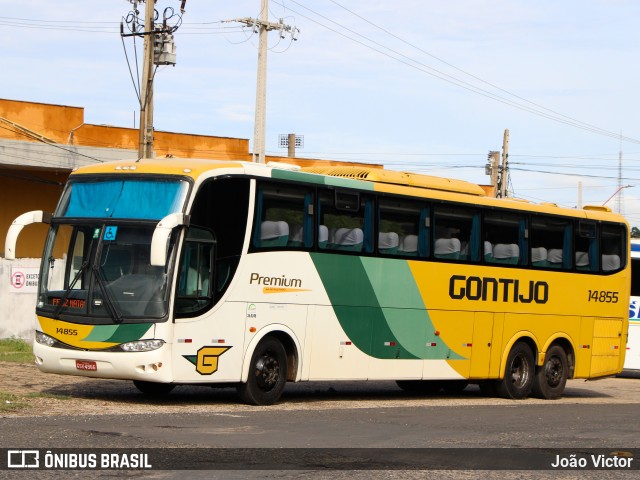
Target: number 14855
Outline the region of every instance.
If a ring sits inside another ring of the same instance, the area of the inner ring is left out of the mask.
[[[607,291],[593,290],[589,290],[589,302],[613,303],[618,303],[618,292]]]

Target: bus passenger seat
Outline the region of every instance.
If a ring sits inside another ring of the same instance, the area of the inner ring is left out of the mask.
[[[554,268],[562,268],[563,258],[563,253],[562,249],[549,249],[547,258],[548,262],[548,266]]]
[[[399,245],[399,235],[394,232],[379,232],[378,246],[379,252],[383,254],[397,254]]]
[[[364,237],[362,229],[358,228],[351,229],[347,228],[340,228],[336,230],[333,248],[337,250],[350,251],[361,251],[363,245]]]
[[[549,265],[547,261],[548,255],[546,247],[532,247],[531,250],[531,262],[534,267],[545,267]]]
[[[261,227],[261,232],[260,247],[282,247],[287,245],[289,234],[289,227],[287,223],[283,221],[263,221]]]
[[[460,254],[461,244],[460,240],[456,238],[438,238],[435,242],[434,251],[434,255],[436,258],[447,259],[459,259]]]
[[[486,262],[492,262],[493,260],[493,246],[490,241],[484,241],[484,258]]]
[[[495,263],[510,264],[517,264],[519,260],[519,246],[516,244],[503,244],[499,243],[493,246],[493,255]]]
[[[402,238],[398,251],[399,254],[407,256],[417,256],[418,250],[418,235],[408,235]]]
[[[588,252],[580,251],[576,251],[575,256],[575,265],[578,270],[586,270],[586,271],[590,270],[590,264]]]
[[[602,254],[602,271],[611,271],[619,269],[621,264],[619,256],[614,254]]]
[[[319,225],[318,232],[318,247],[321,249],[325,249],[327,246],[329,235],[328,227],[325,225]]]

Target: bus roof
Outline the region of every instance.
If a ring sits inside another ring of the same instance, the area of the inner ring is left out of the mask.
[[[481,196],[486,196],[485,191],[478,185],[465,181],[405,172],[368,168],[348,166],[330,167],[319,167],[315,166],[301,169],[305,172],[374,182],[423,188]]]
[[[549,203],[536,204],[528,201],[511,198],[496,198],[487,196],[485,190],[478,185],[466,181],[426,175],[358,166],[328,166],[302,167],[275,162],[271,162],[267,165],[243,161],[220,161],[205,159],[196,159],[158,158],[160,159],[127,160],[101,163],[77,168],[71,175],[117,174],[143,174],[176,175],[191,177],[196,181],[201,177],[207,177],[223,170],[227,173],[260,176],[346,187],[359,188],[424,197],[429,197],[428,191],[432,191],[434,196],[455,201],[477,203],[505,208],[584,217],[599,220],[612,220],[611,208],[599,206],[585,206],[581,209],[567,208]],[[626,223],[625,217],[619,216],[619,221]]]
[[[189,159],[161,158],[159,159],[127,160],[106,162],[80,167],[74,170],[71,175],[84,175],[118,173],[156,174],[175,175],[187,176],[196,179],[204,173],[212,170],[226,168],[243,168],[244,161],[222,161],[198,159]]]

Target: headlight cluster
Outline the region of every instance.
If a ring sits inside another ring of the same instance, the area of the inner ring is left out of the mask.
[[[35,335],[35,339],[37,343],[45,345],[50,347],[54,346],[57,342],[55,339],[39,331],[36,331]]]
[[[131,342],[126,343],[119,345],[120,349],[126,352],[143,352],[155,350],[160,348],[166,343],[162,340],[156,339],[152,339],[150,340],[142,340]]]

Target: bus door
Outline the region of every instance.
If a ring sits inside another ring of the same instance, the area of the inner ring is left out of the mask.
[[[192,226],[187,230],[177,271],[174,306],[175,326],[173,352],[173,372],[175,381],[211,382],[224,381],[236,381],[240,378],[237,366],[241,360],[243,347],[242,324],[241,320],[245,313],[244,305],[237,303],[223,304],[213,311],[214,297],[218,276],[215,270],[216,242],[214,235],[210,230]]]

